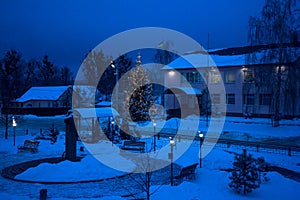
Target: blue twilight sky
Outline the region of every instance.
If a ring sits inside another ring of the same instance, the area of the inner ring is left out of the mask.
[[[169,28],[183,33],[191,37],[207,48],[207,35],[210,34],[210,48],[219,48],[246,45],[247,41],[248,22],[249,16],[258,16],[265,1],[261,0],[171,0],[154,0],[148,1],[138,0],[72,0],[0,0],[0,56],[3,57],[4,53],[11,48],[21,51],[21,52],[26,59],[32,57],[37,58],[41,58],[44,54],[48,54],[53,62],[58,65],[65,65],[69,66],[75,70],[78,68],[86,53],[108,37],[123,31],[134,28],[150,26]]]

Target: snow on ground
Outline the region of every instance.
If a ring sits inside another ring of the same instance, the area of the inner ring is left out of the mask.
[[[178,186],[170,187],[168,184],[163,186],[150,198],[154,200],[167,199],[184,199],[188,200],[207,199],[270,199],[297,199],[300,195],[300,183],[294,181],[286,178],[276,173],[268,173],[268,176],[271,180],[262,184],[260,188],[246,196],[237,194],[228,187],[229,178],[228,180],[229,173],[218,170],[224,168],[231,168],[234,155],[223,150],[226,150],[240,153],[243,150],[233,147],[228,148],[217,145],[207,156],[203,157],[203,169],[197,169],[197,180],[190,182],[185,182]],[[13,139],[11,130],[10,129],[8,141],[0,137],[0,152],[2,159],[0,160],[1,168],[17,163],[41,158],[54,157],[60,157],[64,151],[64,135],[63,128],[60,134],[56,143],[52,144],[47,140],[41,140],[38,153],[34,154],[26,152],[18,153],[17,146],[23,144],[25,139],[32,139],[38,132],[40,127],[45,128],[50,128],[52,121],[59,126],[63,127],[63,116],[44,118],[39,118],[32,116],[25,116],[26,122],[19,122],[17,129],[16,146],[13,146]],[[268,137],[293,137],[300,136],[300,126],[281,126],[277,128],[272,128],[269,119],[254,119],[232,118],[226,118],[224,130],[233,132],[225,136],[236,138],[245,139],[245,134],[261,139]],[[84,162],[73,163],[66,161],[55,165],[43,164],[35,170],[40,173],[37,178],[46,178],[53,175],[51,171],[58,172],[60,169],[65,177],[60,179],[67,179],[72,172],[76,177],[87,178],[96,178],[91,176],[103,172],[103,177],[107,175],[115,175],[120,172],[105,170],[106,167],[91,157],[86,151],[83,153],[78,151],[79,154],[88,154],[82,161]],[[264,157],[266,161],[274,165],[300,172],[300,157],[262,152],[248,151],[255,157]],[[38,191],[35,184],[26,184],[27,190],[32,190],[31,194],[35,192],[36,196],[24,196],[16,190],[7,191],[11,181],[0,177],[0,195],[1,199],[36,199]],[[183,166],[199,162],[199,142],[195,141],[185,154],[175,162]],[[86,193],[86,197],[93,197],[91,194],[91,188],[82,188],[79,183],[77,186],[70,186],[78,191],[82,189],[81,196]],[[59,198],[61,193],[66,194],[70,188],[64,185],[64,191],[54,190],[57,192],[52,199],[69,199],[67,198]],[[173,119],[167,122],[166,127],[173,128],[177,128],[177,120]],[[157,142],[157,146],[166,146],[169,142],[168,138],[162,138]],[[299,125],[299,120],[289,121],[284,119],[281,123],[288,125]],[[105,200],[122,200],[127,198],[112,196],[110,197],[98,198]],[[111,195],[114,195],[114,182],[107,182],[107,189],[111,190]],[[161,121],[157,121],[157,130],[164,126],[165,122]],[[205,123],[202,117],[200,124],[201,130],[205,130]],[[29,131],[29,135],[25,135],[26,126],[36,131]],[[22,183],[12,184],[19,187],[26,186]],[[39,188],[48,186],[39,183]],[[84,168],[84,172],[76,171],[80,168]],[[153,127],[149,126],[149,131],[153,132]],[[158,186],[152,186],[152,190],[156,190]],[[185,120],[193,120],[194,117],[190,117]],[[70,195],[70,199],[74,199],[75,195]],[[146,140],[151,144],[152,138]],[[3,127],[0,127],[1,132],[3,133]],[[55,177],[55,182],[60,177]],[[78,143],[78,149],[82,144]],[[83,174],[78,176],[78,172]],[[175,147],[174,151],[179,147]],[[112,162],[116,159],[112,158]],[[72,181],[73,177],[69,177]]]
[[[259,200],[267,200],[298,199],[300,194],[300,184],[294,181],[284,178],[276,173],[269,173],[268,176],[272,179],[268,182],[262,183],[261,187],[246,196],[237,194],[228,187],[228,173],[215,170],[200,169],[197,173],[197,179],[192,182],[183,182],[180,186],[171,187],[170,185],[166,185],[159,189],[151,198],[151,200],[160,200],[164,199],[181,200],[208,200],[212,199],[233,200],[247,199],[248,200],[252,199]]]
[[[32,199],[30,197],[26,197],[17,195],[7,194],[9,193],[4,193],[4,191],[0,191],[0,198],[4,200],[28,200]]]
[[[20,174],[15,177],[16,179],[21,180],[27,180],[45,182],[71,182],[82,181],[97,180],[115,177],[120,176],[126,174],[126,173],[115,170],[103,164],[93,157],[94,156],[89,155],[84,158],[79,162],[72,162],[67,160],[56,164],[44,163],[41,164],[36,167],[31,168]],[[131,170],[134,171],[134,166],[132,166]]]
[[[281,126],[275,128],[271,126],[271,120],[264,118],[257,118],[247,119],[240,117],[225,117],[224,122],[225,122],[222,131],[221,138],[225,138],[238,140],[253,141],[258,141],[267,140],[271,139],[276,138],[300,137],[300,119],[288,120],[281,120],[280,122]],[[204,117],[201,117],[199,122],[199,117],[195,116],[188,116],[186,119],[172,118],[166,121],[156,119],[156,133],[157,133],[163,130],[174,134],[179,127],[183,130],[195,131],[195,136],[198,130],[205,132],[207,132],[206,122]],[[137,126],[133,129],[141,133],[145,133],[152,134],[154,131],[153,123],[150,123],[146,126]],[[221,118],[209,118],[209,125],[216,123],[221,124]],[[298,141],[298,142],[300,146],[300,141]]]

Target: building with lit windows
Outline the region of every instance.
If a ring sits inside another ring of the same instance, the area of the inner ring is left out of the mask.
[[[292,118],[300,115],[300,58],[299,43],[295,44],[287,44],[279,49],[278,45],[234,48],[212,51],[208,54],[204,52],[198,52],[190,53],[178,58],[162,68],[165,76],[165,84],[168,89],[165,90],[163,97],[164,101],[163,103],[169,114],[176,114],[179,109],[184,107],[192,110],[199,106],[201,113],[219,114],[218,107],[226,107],[226,115],[237,116],[245,116],[268,117],[277,115],[281,117]],[[278,60],[278,52],[285,56]],[[225,93],[219,89],[224,83]],[[276,55],[271,58],[271,54]],[[211,107],[212,103],[215,106]]]

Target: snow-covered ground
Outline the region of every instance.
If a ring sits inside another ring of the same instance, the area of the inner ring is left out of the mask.
[[[224,120],[224,125],[221,130],[222,130],[222,134],[219,136],[222,138],[250,141],[266,141],[274,138],[279,139],[293,137],[300,137],[300,119],[288,120],[281,120],[280,122],[281,126],[275,128],[271,126],[271,120],[264,118],[257,118],[247,119],[240,117],[226,117]],[[195,116],[189,116],[184,119],[173,118],[167,121],[159,120],[155,120],[156,126],[156,132],[159,132],[163,128],[167,131],[175,133],[176,129],[179,127],[184,130],[195,131],[195,136],[198,129],[203,132],[207,132],[206,122],[204,117],[201,117],[198,123],[199,117]],[[134,130],[141,132],[147,132],[150,134],[152,134],[154,130],[152,122],[146,126],[136,126]],[[209,118],[209,126],[214,125],[212,124],[222,125],[222,121],[221,118]],[[300,146],[300,140],[299,138],[291,142],[293,146],[297,141]],[[288,145],[290,143],[285,143]]]
[[[36,167],[35,168],[31,168],[20,174],[14,178],[20,180],[25,180],[43,182],[68,182],[89,181],[98,180],[116,177],[126,174],[125,172],[118,171],[111,168],[103,164],[97,160],[93,156],[89,155],[84,158],[79,162],[72,162],[67,160],[56,164],[43,163]],[[128,170],[132,171],[136,168],[134,164],[128,166]]]
[[[271,180],[262,184],[260,188],[246,196],[237,194],[228,187],[229,178],[228,180],[229,173],[219,170],[222,168],[231,168],[233,160],[233,155],[224,150],[241,153],[241,149],[233,147],[227,148],[217,144],[214,149],[206,156],[203,159],[203,168],[196,170],[196,180],[189,182],[184,182],[178,186],[171,187],[170,185],[156,186],[152,186],[153,191],[159,188],[150,198],[155,200],[166,199],[187,199],[185,200],[209,199],[298,199],[300,192],[300,183],[294,181],[286,178],[274,172],[267,174]],[[129,199],[119,197],[125,193],[119,192],[121,187],[130,187],[126,189],[136,190],[131,186],[135,184],[131,179],[125,179],[109,181],[105,181],[101,183],[50,185],[24,183],[16,182],[0,177],[0,195],[1,199],[38,199],[40,189],[44,188],[48,188],[48,194],[51,199],[87,199],[85,198],[110,200]],[[35,132],[29,132],[29,135],[25,135],[24,127],[25,123],[17,128],[16,146],[13,146],[13,140],[11,132],[8,141],[0,137],[0,167],[3,168],[18,163],[41,158],[60,157],[64,151],[64,133],[62,130],[56,143],[52,144],[46,140],[41,140],[39,148],[39,152],[34,154],[27,152],[17,153],[17,146],[22,144],[24,140],[33,138],[43,124],[45,128],[50,127],[53,120],[59,126],[63,128],[63,116],[42,119],[30,116],[26,120],[30,119],[30,126]],[[79,147],[83,145],[78,141],[78,153],[82,155],[88,155],[78,163],[72,163],[68,161],[57,164],[43,164],[26,172],[31,179],[35,179],[31,173],[37,173],[38,179],[49,180],[49,176],[53,175],[52,171],[56,173],[52,180],[63,180],[67,179],[73,181],[91,179],[95,179],[103,177],[111,177],[125,173],[110,169],[90,156],[88,152],[80,152]],[[282,121],[290,126],[282,126],[278,128],[272,128],[267,119],[256,119],[230,118],[226,120],[224,130],[235,133],[229,136],[240,138],[246,133],[252,137],[259,138],[295,137],[300,136],[300,127],[294,125],[298,125],[298,120],[292,121]],[[257,157],[264,157],[266,161],[274,165],[280,166],[295,171],[300,172],[300,157],[262,152],[247,151]],[[199,142],[195,140],[185,154],[175,162],[183,166],[199,162]],[[161,138],[157,143],[157,146],[164,146],[170,143],[168,139]],[[177,126],[176,120],[170,121],[166,123],[169,128],[173,128]],[[200,125],[205,131],[205,121],[200,120]],[[157,127],[158,131],[162,122],[157,121]],[[152,145],[152,139],[148,139],[148,145]],[[102,152],[108,156],[110,152]],[[0,129],[3,134],[3,126]],[[168,161],[167,156],[164,160]],[[116,160],[112,157],[112,161]],[[182,140],[179,142],[186,142]]]

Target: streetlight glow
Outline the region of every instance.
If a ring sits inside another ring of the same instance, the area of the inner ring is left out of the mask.
[[[13,119],[13,125],[12,123],[13,127],[15,127],[17,126],[17,124],[14,118]]]
[[[171,137],[169,137],[170,141],[170,144],[173,145],[175,144],[175,140]]]
[[[116,68],[114,64],[113,65],[113,61],[112,60],[110,64],[112,68]]]
[[[13,144],[15,147],[16,143],[16,128],[17,124],[15,119],[13,115],[12,120],[12,122],[14,134],[14,138],[13,136],[14,139]]]

